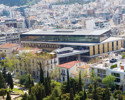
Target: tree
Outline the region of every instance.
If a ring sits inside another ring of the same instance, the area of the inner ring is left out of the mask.
[[[79,73],[79,79],[78,90],[79,92],[82,91],[82,85],[81,74],[81,70]]]
[[[44,73],[42,68],[42,64],[40,62],[40,81],[43,85],[44,83]]]
[[[6,56],[6,55],[3,51],[1,54],[1,58],[7,57]]]
[[[84,100],[86,100],[87,96],[85,89],[84,87]]]
[[[89,90],[88,97],[92,99],[97,100],[100,98],[100,94],[99,96],[100,93],[100,89],[102,88],[98,87],[100,82],[101,82],[101,78],[100,77],[96,77],[94,73],[94,71],[92,71],[91,76],[91,85],[90,83],[89,88],[88,92]],[[102,92],[101,91],[101,93],[102,93]]]
[[[123,100],[122,93],[122,91],[120,90],[115,90],[113,94],[113,96],[114,98],[119,100]]]
[[[5,88],[5,80],[2,73],[0,71],[0,89],[3,88]]]
[[[34,81],[30,74],[26,74],[28,75],[24,75],[20,77],[20,81],[19,82],[20,84],[25,85],[26,88],[30,88],[28,87],[32,86],[30,87],[34,86]]]
[[[70,81],[69,74],[69,70],[67,68],[67,93],[71,92],[70,91]]]
[[[13,86],[13,81],[11,73],[8,73],[8,84],[9,84],[11,89],[13,89],[14,85]]]
[[[33,88],[32,86],[31,93],[31,94],[35,94],[36,100],[44,100],[42,99],[46,96],[45,93],[45,89],[43,85],[41,84],[36,84]]]
[[[106,88],[105,88],[103,92],[103,96],[104,100],[110,100],[111,93],[110,89]]]
[[[6,89],[1,88],[0,91],[0,95],[1,97],[2,95],[4,100],[4,95],[5,96],[7,92]]]
[[[7,79],[6,68],[5,66],[2,71],[3,76],[6,81],[7,81],[8,77]]]
[[[7,92],[7,96],[6,100],[11,100],[11,97],[9,92]]]
[[[28,96],[28,100],[36,100],[36,98],[35,94],[32,93],[32,94]]]
[[[70,92],[70,100],[74,100],[74,98],[73,89],[71,87]]]
[[[109,75],[105,77],[102,81],[102,82],[107,88],[111,88],[115,87],[115,82],[114,84],[115,80],[115,77],[111,75]]]
[[[22,97],[22,100],[28,100],[28,97],[26,92]]]
[[[56,81],[58,81],[60,77],[60,75],[59,68],[57,67],[55,67],[51,74],[51,78]]]

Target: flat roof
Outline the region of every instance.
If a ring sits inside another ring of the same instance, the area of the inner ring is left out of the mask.
[[[58,59],[59,58],[62,58],[71,56],[81,54],[89,52],[89,50],[80,50],[82,51],[78,50],[73,50],[73,52],[61,54],[57,54]]]
[[[21,43],[40,43],[53,44],[66,45],[72,45],[76,46],[74,45],[79,46],[90,46],[102,44],[111,42],[120,40],[124,40],[124,38],[116,37],[109,37],[109,38],[99,43],[80,43],[66,42],[47,42],[33,41],[21,41]]]
[[[44,31],[40,29],[38,29],[24,33],[20,34],[23,35],[100,35],[105,33],[106,32],[110,31],[110,29],[105,29],[95,30],[97,29],[91,30],[86,30],[88,29],[82,30],[76,30],[78,31],[72,30],[52,30]]]

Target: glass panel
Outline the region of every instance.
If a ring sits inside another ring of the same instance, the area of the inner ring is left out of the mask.
[[[67,35],[69,36],[63,35],[64,36],[60,35],[56,35],[42,36],[44,35],[40,36],[35,36],[37,35],[33,36],[21,35],[21,41],[34,41],[49,42],[96,42],[94,43],[100,42],[100,39],[99,38],[101,37],[97,36],[82,36],[84,35],[80,36],[79,34],[79,36],[75,36],[71,35],[72,36]]]

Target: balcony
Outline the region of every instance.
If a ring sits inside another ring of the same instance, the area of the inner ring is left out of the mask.
[[[66,73],[62,72],[61,75],[66,75]]]

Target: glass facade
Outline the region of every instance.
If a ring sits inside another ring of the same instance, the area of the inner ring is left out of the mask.
[[[23,35],[22,33],[21,37],[21,41],[34,41],[49,42],[79,42],[83,43],[81,42],[85,43],[83,42],[94,43],[99,43],[100,41],[100,36],[94,36],[96,35],[92,36],[80,35]]]

